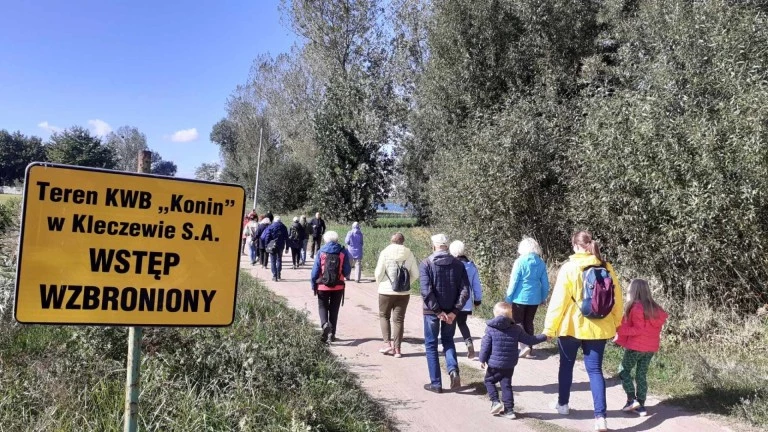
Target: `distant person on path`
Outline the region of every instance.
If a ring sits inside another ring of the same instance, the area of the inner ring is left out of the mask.
[[[598,245],[589,232],[579,231],[571,239],[574,253],[559,271],[546,316],[544,334],[551,338],[558,337],[560,360],[558,379],[558,398],[553,407],[560,415],[567,415],[569,411],[569,403],[574,367],[578,350],[581,348],[593,398],[596,431],[607,431],[606,412],[606,389],[602,366],[606,342],[614,337],[617,329],[621,324],[623,303],[622,294],[618,279],[611,264],[603,261]]]
[[[534,320],[538,307],[546,301],[550,289],[546,265],[542,258],[542,251],[540,245],[532,238],[526,237],[519,243],[518,250],[519,257],[515,261],[511,272],[509,284],[506,293],[506,302],[512,304],[514,321],[529,335],[534,335]],[[521,345],[520,358],[535,358],[531,346]]]
[[[258,241],[258,245],[259,249],[258,254],[258,259],[260,264],[262,268],[266,269],[268,265],[268,260],[269,256],[266,250],[266,245],[261,237],[265,230],[269,227],[270,223],[269,219],[265,217],[260,221],[256,234]]]
[[[301,265],[304,265],[306,262],[308,241],[312,234],[312,226],[308,222],[305,215],[300,216],[300,224],[304,230],[304,234],[302,243],[301,256]]]
[[[310,258],[314,258],[316,253],[321,247],[321,241],[326,230],[326,226],[325,221],[321,218],[321,214],[319,212],[315,214],[315,216],[310,222],[312,229],[312,238],[313,240]]]
[[[256,221],[257,216],[253,214],[248,214],[248,222],[245,226],[243,230],[243,235],[247,242],[250,252],[250,258],[251,264],[255,266],[257,261],[257,256],[259,244],[259,238],[257,232],[258,226],[257,219]]]
[[[434,253],[422,262],[419,267],[421,296],[423,300],[424,331],[425,347],[430,379],[430,383],[424,385],[425,390],[442,393],[441,372],[438,357],[438,338],[441,338],[447,368],[451,382],[450,388],[455,389],[461,386],[458,362],[454,342],[457,315],[469,299],[470,285],[466,270],[462,262],[451,256],[448,250],[448,238],[443,234],[438,234],[431,237]]]
[[[546,335],[529,336],[512,319],[513,313],[512,306],[505,302],[499,302],[493,307],[494,318],[488,321],[485,334],[482,339],[479,359],[483,368],[487,367],[484,381],[491,403],[491,415],[501,415],[512,420],[516,418],[514,411],[514,399],[511,382],[515,367],[518,362],[518,345],[520,341],[529,345],[533,345],[547,340]],[[500,383],[503,403],[499,403],[499,398],[496,383]]]
[[[273,276],[272,280],[277,281],[281,280],[282,261],[282,253],[288,239],[288,231],[286,227],[282,222],[280,217],[276,216],[274,221],[263,233],[261,238],[265,246],[266,252],[270,255],[271,265],[271,271]]]
[[[292,256],[292,268],[297,269],[301,263],[301,249],[303,242],[305,239],[305,232],[299,221],[299,217],[294,217],[292,226],[290,227],[288,237],[288,247],[290,248]]]
[[[348,232],[345,239],[345,243],[349,252],[351,260],[351,264],[355,269],[355,280],[358,284],[361,279],[363,251],[364,238],[357,221],[352,224],[352,229]]]
[[[347,251],[339,243],[338,233],[334,231],[328,231],[323,236],[325,243],[319,251],[315,259],[310,279],[312,289],[317,299],[322,331],[321,341],[326,342],[335,342],[338,325],[338,316],[340,307],[343,301],[345,285],[345,280],[349,278],[351,272],[350,261]]]
[[[633,279],[629,284],[622,322],[615,339],[616,343],[625,349],[620,369],[620,375],[623,387],[627,395],[627,401],[622,410],[626,412],[633,411],[641,416],[647,415],[645,404],[647,393],[647,373],[651,360],[660,347],[660,333],[668,315],[661,306],[654,301],[647,281],[640,279]],[[636,368],[636,375],[633,381],[632,370]]]
[[[249,247],[248,243],[247,228],[246,228],[249,222],[254,219],[255,214],[253,210],[244,216],[243,223],[242,243],[241,247],[242,251],[242,254],[246,254],[246,251]]]
[[[410,282],[416,279],[419,272],[418,263],[410,249],[404,246],[404,237],[402,233],[398,232],[391,237],[391,243],[380,253],[374,274],[375,280],[378,284],[379,318],[382,335],[385,345],[379,352],[398,358],[402,357],[401,346],[404,330],[404,320],[410,297]],[[393,325],[389,325],[392,318]]]
[[[470,293],[470,297],[462,309],[458,314],[456,319],[459,330],[465,342],[467,349],[467,357],[472,360],[475,356],[475,351],[470,330],[467,324],[468,316],[472,314],[473,308],[481,305],[482,295],[482,289],[477,266],[465,256],[465,244],[460,241],[455,241],[450,244],[449,250],[452,255],[464,264],[467,273],[471,288]]]

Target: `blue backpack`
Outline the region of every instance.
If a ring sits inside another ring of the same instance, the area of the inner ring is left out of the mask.
[[[582,272],[583,289],[583,300],[579,306],[580,310],[584,317],[588,318],[599,319],[603,318],[610,314],[615,304],[614,283],[605,263],[603,262],[598,265],[594,265],[584,268]]]

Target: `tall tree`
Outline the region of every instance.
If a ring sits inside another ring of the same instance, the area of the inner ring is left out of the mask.
[[[61,132],[54,133],[50,138],[48,145],[46,146],[48,161],[59,163],[73,165],[111,169],[115,168],[117,161],[113,150],[102,143],[100,138],[92,135],[88,130],[78,126],[74,126]]]
[[[137,127],[127,126],[121,126],[115,131],[109,133],[105,138],[106,145],[112,149],[115,155],[117,163],[115,168],[124,171],[136,172],[138,165],[138,155],[140,151],[147,149],[147,140],[146,135],[140,132]]]
[[[175,176],[177,171],[177,166],[173,161],[163,160],[159,153],[152,151],[151,166],[150,172],[153,174],[167,176]]]
[[[0,130],[0,185],[9,185],[18,182],[22,182],[24,178],[26,166],[33,161],[46,161],[45,149],[40,138],[32,136],[26,136],[18,132],[12,134],[5,130]]]
[[[195,169],[195,178],[199,180],[212,181],[218,181],[219,175],[221,168],[218,163],[203,163]]]

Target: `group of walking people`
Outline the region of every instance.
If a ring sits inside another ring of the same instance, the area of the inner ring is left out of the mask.
[[[574,366],[580,349],[588,375],[593,400],[596,431],[607,431],[606,387],[603,372],[603,358],[607,341],[612,340],[625,348],[620,373],[627,400],[622,410],[646,416],[647,372],[651,358],[659,348],[660,332],[668,314],[653,300],[647,281],[635,279],[630,282],[625,299],[613,266],[601,257],[599,246],[588,231],[580,231],[571,238],[573,253],[559,271],[551,295],[548,274],[539,244],[533,238],[524,238],[518,246],[518,256],[514,262],[505,298],[493,306],[494,318],[488,321],[479,351],[475,350],[467,321],[474,308],[482,304],[483,294],[477,267],[465,254],[465,244],[459,240],[450,243],[443,233],[431,237],[433,252],[420,263],[405,243],[404,235],[398,232],[393,235],[390,243],[379,255],[374,275],[378,293],[380,327],[384,344],[378,352],[401,358],[405,315],[410,299],[411,283],[418,279],[423,305],[424,344],[430,380],[423,389],[437,393],[444,392],[437,343],[442,344],[451,390],[461,387],[461,380],[454,338],[457,325],[466,344],[468,358],[477,357],[486,372],[484,381],[491,401],[491,414],[514,419],[514,399],[511,382],[518,359],[536,357],[533,346],[544,341],[556,339],[560,357],[558,377],[558,395],[551,408],[562,415],[568,415]],[[336,341],[339,309],[344,297],[345,281],[350,278],[352,257],[349,249],[340,244],[337,232],[329,231],[324,236],[325,243],[316,256],[311,275],[311,286],[318,300],[323,342]],[[534,318],[538,308],[549,299],[543,332],[534,335]],[[498,394],[497,384],[501,387],[501,401]]]

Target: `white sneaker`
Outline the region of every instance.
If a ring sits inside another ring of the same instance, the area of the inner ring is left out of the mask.
[[[519,358],[526,358],[531,351],[531,347],[529,346],[525,346],[519,353]]]
[[[569,406],[568,404],[560,405],[557,400],[556,400],[552,407],[554,409],[561,415],[568,415],[569,413]]]
[[[501,403],[497,402],[493,402],[492,405],[490,413],[495,416],[496,415],[500,415],[505,409],[503,405]]]
[[[595,426],[594,430],[597,431],[603,432],[608,430],[606,419],[603,417],[598,417],[595,422]]]

